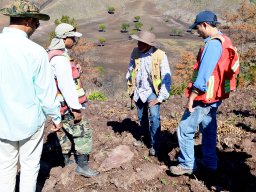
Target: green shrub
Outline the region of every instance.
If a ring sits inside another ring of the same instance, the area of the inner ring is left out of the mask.
[[[106,40],[107,39],[103,37],[99,37],[98,40],[100,44],[100,46],[103,46],[105,44]]]
[[[122,33],[123,32],[127,32],[129,27],[130,27],[130,24],[128,23],[122,23],[121,28]]]
[[[135,29],[138,31],[140,31],[142,26],[144,25],[140,22],[136,22],[135,25]]]
[[[88,99],[91,100],[106,101],[107,99],[107,97],[101,92],[96,92],[98,91],[94,92],[89,95],[88,94]]]
[[[138,22],[139,21],[141,17],[139,16],[135,16],[134,18],[135,20],[133,21]]]
[[[182,36],[182,29],[174,28],[172,28],[170,34],[172,36]]]
[[[187,86],[187,83],[184,82],[180,84],[176,84],[172,85],[170,93],[170,95],[182,95],[184,92]]]
[[[104,74],[105,70],[104,67],[100,66],[97,66],[96,68],[97,70],[101,75]]]
[[[98,25],[99,31],[105,32],[106,28],[105,24],[102,23]]]
[[[108,13],[114,14],[113,13],[115,12],[115,8],[111,6],[109,6],[108,9]]]

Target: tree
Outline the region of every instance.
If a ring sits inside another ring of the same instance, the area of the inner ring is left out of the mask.
[[[129,27],[130,27],[130,24],[128,23],[122,23],[121,28],[121,32],[127,32]]]
[[[99,31],[104,32],[105,32],[106,27],[105,24],[101,23],[100,25],[99,23],[98,29],[99,27]]]
[[[114,14],[115,10],[115,8],[111,6],[109,6],[108,9],[108,13],[110,14]]]
[[[136,22],[135,25],[135,29],[138,31],[140,31],[142,26],[144,25],[140,22]]]
[[[134,22],[139,22],[139,21],[141,17],[139,16],[135,16],[134,19],[135,19]]]
[[[106,41],[107,40],[103,37],[99,37],[98,39],[100,46],[104,46],[104,45]]]

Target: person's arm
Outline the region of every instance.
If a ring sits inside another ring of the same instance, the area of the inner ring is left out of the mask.
[[[80,110],[82,107],[80,103],[79,102],[78,95],[74,82],[72,75],[72,71],[70,63],[68,59],[64,56],[56,56],[50,61],[54,63],[55,69],[55,73],[58,83],[58,87],[66,102],[69,107],[70,108],[76,110]]]
[[[57,93],[56,84],[55,86],[54,76],[51,70],[46,51],[43,56],[37,56],[39,64],[35,70],[34,81],[35,91],[37,98],[38,98],[41,105],[43,111],[45,115],[50,116],[55,125],[55,126],[60,127],[61,118],[60,109],[60,104],[56,97]]]
[[[205,46],[201,57],[200,64],[200,65],[197,78],[193,85],[191,94],[190,95],[187,102],[186,107],[190,112],[194,112],[193,105],[194,100],[200,93],[201,92],[206,92],[207,90],[207,83],[215,68],[221,56],[222,52],[222,46],[220,41],[216,39],[212,40],[210,40]]]
[[[170,93],[171,77],[171,73],[169,63],[166,55],[165,55],[160,65],[161,76],[162,82],[161,81],[161,86],[157,99],[154,100],[149,103],[149,105],[150,107],[158,103],[164,102],[162,101],[165,100],[169,97]]]
[[[195,82],[194,81],[193,86],[203,92],[206,92],[207,90],[207,83],[215,68],[221,56],[222,52],[222,46],[220,41],[216,39],[212,40],[210,40],[205,46],[201,57],[199,71],[198,70],[198,75]]]
[[[135,63],[133,56],[131,56],[129,64],[127,73],[126,74],[126,79],[127,81],[131,79],[131,71],[134,69]]]

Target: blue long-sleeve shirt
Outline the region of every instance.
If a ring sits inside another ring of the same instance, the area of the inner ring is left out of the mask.
[[[222,52],[222,47],[221,42],[217,39],[209,40],[212,38],[210,37],[209,37],[204,40],[204,42],[205,44],[203,52],[201,56],[200,65],[199,72],[198,70],[198,75],[195,82],[194,82],[193,86],[203,92],[206,92],[208,87],[207,88],[207,83],[209,79],[213,72],[213,71],[217,64],[219,59],[220,59]],[[219,34],[221,34],[220,31]]]
[[[59,102],[56,97],[57,91],[53,74],[50,67],[47,54],[43,47],[42,47],[28,39],[27,35],[24,31],[14,28],[6,27],[0,35],[0,97],[0,138],[15,141],[26,139],[34,134],[43,124],[47,116],[51,116],[55,123],[60,123],[61,119]]]

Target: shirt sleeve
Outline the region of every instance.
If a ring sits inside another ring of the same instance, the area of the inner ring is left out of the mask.
[[[193,86],[197,88],[203,92],[206,92],[208,87],[207,88],[207,83],[215,68],[221,56],[222,52],[222,46],[220,41],[216,39],[215,39],[207,42],[204,48],[201,58],[200,65],[197,78],[193,85]]]
[[[55,74],[58,82],[58,87],[62,94],[68,106],[73,109],[81,109],[82,107],[78,99],[78,95],[74,82],[72,75],[72,71],[70,63],[68,59],[64,56],[56,56],[50,61],[54,63],[55,70]]]
[[[129,66],[128,67],[128,71],[126,75],[126,80],[130,80],[131,78],[131,71],[134,69],[135,63],[134,59],[131,55]]]
[[[50,65],[48,59],[47,53],[45,51],[45,55],[42,58],[36,70],[36,74],[34,77],[34,81],[35,91],[41,105],[43,111],[45,115],[50,116],[55,124],[57,124],[61,122],[60,106],[59,100],[58,102],[56,95],[57,95],[57,90],[56,85],[54,80],[54,76],[50,67]]]
[[[160,91],[157,99],[160,103],[164,100],[165,100],[169,97],[170,93],[171,79],[171,73],[169,64],[166,54],[163,59],[161,64],[160,65],[161,75],[162,81]]]

